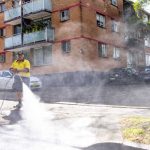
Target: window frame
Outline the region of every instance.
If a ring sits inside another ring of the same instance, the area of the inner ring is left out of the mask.
[[[113,59],[118,60],[120,59],[120,49],[118,47],[115,47],[113,48]],[[119,54],[119,55],[118,54]],[[117,55],[118,55],[118,56]]]
[[[19,6],[19,1],[13,0],[12,3],[12,5],[14,8]]]
[[[117,8],[118,4],[118,1],[116,0],[111,0],[111,5],[116,6]]]
[[[4,37],[5,35],[5,28],[0,28],[0,37]]]
[[[0,13],[4,12],[6,9],[5,3],[0,3]]]
[[[33,66],[44,66],[52,64],[52,46],[42,46],[44,47],[40,47],[33,49],[32,53],[33,51],[33,57],[32,62]],[[35,58],[35,54],[38,48],[39,50],[40,48],[40,53],[42,53],[42,57],[41,57],[42,59],[42,63],[37,63],[37,59],[36,61],[37,58]],[[47,63],[44,62],[44,60],[46,56],[51,58],[48,58],[51,60]],[[45,53],[46,49],[47,47],[50,53],[48,54],[50,55],[46,55],[46,51]]]
[[[106,19],[105,15],[99,14],[101,13],[96,12],[96,22],[98,27],[105,28],[106,26]]]
[[[63,54],[66,54],[71,52],[71,41],[69,40],[65,40],[67,41],[62,41],[61,43],[61,47]]]
[[[66,10],[61,10],[60,13],[60,21],[62,22],[66,21],[70,19],[70,13],[69,9],[64,9]],[[64,13],[64,17],[63,15]]]
[[[21,34],[21,24],[16,24],[18,25],[14,25],[13,28],[13,33],[14,35]],[[17,27],[20,27],[20,32],[17,33],[16,30],[17,32]]]
[[[107,44],[98,42],[98,53],[99,57],[104,58],[108,58],[108,51]]]
[[[150,47],[150,38],[148,37],[146,38],[144,38],[144,46],[146,47]]]
[[[5,63],[6,57],[5,53],[0,53],[0,63]]]
[[[146,66],[150,66],[150,53],[146,53],[145,56],[145,62]]]
[[[114,32],[119,32],[118,29],[118,25],[117,20],[116,22],[113,18],[112,21],[112,29],[111,27],[113,33]]]

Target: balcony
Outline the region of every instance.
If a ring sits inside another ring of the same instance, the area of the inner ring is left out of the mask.
[[[26,34],[24,34],[23,43],[25,46],[27,44],[40,42],[45,41],[54,41],[54,30],[52,29],[47,29],[47,28],[44,30],[39,31]]]
[[[52,10],[52,8],[51,1],[49,0],[33,0],[27,3],[23,4],[23,14],[25,18],[33,20],[36,19],[44,17],[49,15]]]
[[[45,43],[52,43],[50,42],[54,41],[54,29],[51,28],[51,29],[46,28],[43,30],[35,32],[27,33],[23,35],[23,46],[21,46],[21,34],[6,38],[5,39],[5,48],[3,49],[8,50],[18,50],[23,48],[24,49],[28,49],[33,48],[39,45],[40,45],[41,47],[43,42],[45,46]]]
[[[23,7],[23,17],[29,19],[33,20],[36,19],[44,17],[50,15],[51,11],[52,11],[52,7],[51,2],[50,0],[32,0],[32,1],[25,3],[24,3],[22,7]],[[11,8],[11,9],[5,11],[4,14],[4,22],[7,23],[12,24],[10,25],[15,25],[21,23],[21,6],[15,8]]]
[[[4,21],[5,23],[10,22],[8,23],[12,25],[19,24],[21,22],[21,18],[20,20],[21,14],[21,7],[15,7],[17,8],[12,8],[8,10],[7,9],[4,13]]]
[[[20,35],[16,35],[12,37],[5,38],[5,49],[6,49],[19,46],[21,45],[21,35],[19,34]]]

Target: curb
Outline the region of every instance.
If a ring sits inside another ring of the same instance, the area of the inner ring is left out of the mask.
[[[138,109],[150,109],[150,107],[145,107],[133,106],[129,106],[123,105],[125,106],[119,105],[112,105],[98,104],[85,104],[87,103],[83,104],[85,103],[80,103],[66,102],[56,102],[52,103],[44,103],[47,104],[58,104],[69,105],[73,105],[88,106],[100,107],[104,107],[119,108],[123,108]]]

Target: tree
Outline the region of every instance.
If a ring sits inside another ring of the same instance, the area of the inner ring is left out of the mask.
[[[150,20],[148,20],[148,18],[147,14],[150,13],[149,11],[148,13],[146,9],[146,8],[150,7],[150,0],[135,0],[133,4],[133,7],[136,13],[138,18],[143,22],[141,24],[140,22],[140,27],[142,24],[142,29],[144,34],[147,35],[150,33]],[[130,0],[132,1],[134,0]],[[150,9],[148,10],[150,11]],[[147,16],[147,20],[146,18]]]
[[[150,1],[148,0],[135,0],[133,4],[133,7],[135,11],[136,12],[138,17],[142,19],[143,19],[143,17],[146,12],[146,8],[150,7]],[[134,0],[129,0],[132,1]],[[149,10],[150,12],[150,9]]]

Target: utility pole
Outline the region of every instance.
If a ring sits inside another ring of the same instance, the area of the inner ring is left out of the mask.
[[[21,46],[23,46],[23,26],[24,28],[23,23],[23,2],[22,1],[24,0],[20,0],[21,10]]]

